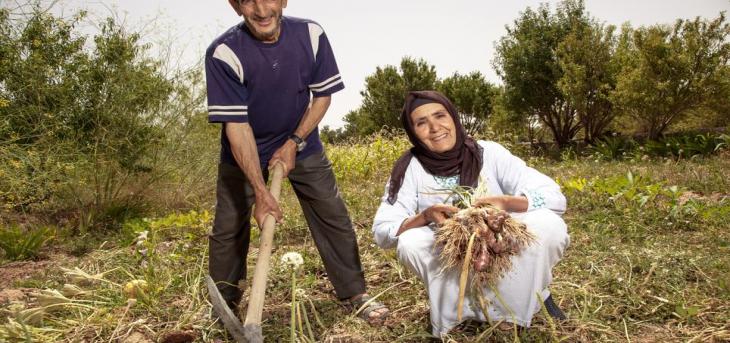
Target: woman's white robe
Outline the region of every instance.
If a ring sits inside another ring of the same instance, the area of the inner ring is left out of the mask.
[[[569,242],[566,224],[559,215],[565,211],[566,201],[557,184],[547,176],[528,166],[522,161],[496,142],[478,141],[483,150],[483,165],[480,175],[480,184],[486,182],[488,195],[525,195],[528,200],[528,211],[523,213],[511,213],[513,217],[523,222],[538,239],[518,256],[512,258],[513,269],[497,283],[498,298],[491,289],[484,289],[485,298],[489,300],[488,313],[491,321],[503,320],[528,327],[534,314],[539,311],[543,300],[549,295],[548,287],[552,279],[551,269],[561,258]],[[434,250],[434,230],[428,226],[414,228],[395,236],[402,222],[407,218],[416,214],[437,203],[443,203],[451,192],[444,189],[444,179],[435,177],[426,171],[414,157],[408,167],[396,202],[392,205],[388,203],[388,185],[374,220],[373,227],[375,241],[382,248],[396,248],[398,259],[419,277],[427,287],[430,305],[431,320],[434,336],[441,336],[457,325],[457,306],[459,273],[455,271],[447,273],[441,272],[437,254]],[[486,320],[475,296],[471,295],[464,300],[463,319]]]

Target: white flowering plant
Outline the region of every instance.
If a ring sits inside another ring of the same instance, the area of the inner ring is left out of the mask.
[[[284,268],[291,271],[291,291],[290,332],[291,342],[306,341],[316,342],[313,332],[312,326],[308,317],[307,309],[305,300],[309,302],[311,309],[318,324],[322,326],[313,303],[307,298],[305,290],[297,287],[297,274],[304,262],[302,255],[297,252],[288,252],[281,256],[280,261]]]

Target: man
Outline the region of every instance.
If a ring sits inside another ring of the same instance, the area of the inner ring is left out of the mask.
[[[329,41],[321,27],[313,21],[282,16],[287,0],[228,0],[236,13],[244,17],[244,22],[231,28],[212,43],[205,56],[209,122],[222,123],[221,152],[217,185],[217,202],[213,230],[209,238],[209,272],[230,307],[235,307],[241,297],[241,291],[235,286],[240,279],[245,279],[245,260],[250,239],[250,220],[252,205],[254,218],[261,227],[266,216],[271,215],[279,222],[283,217],[277,203],[265,185],[268,167],[282,163],[301,205],[313,238],[338,297],[357,308],[368,300],[356,239],[347,210],[339,194],[329,160],[324,154],[317,127],[329,106],[331,94],[344,88]],[[373,300],[362,313],[362,317],[372,324],[380,323],[388,315],[388,309]]]

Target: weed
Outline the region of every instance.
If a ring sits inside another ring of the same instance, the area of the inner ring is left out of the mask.
[[[591,147],[594,158],[599,158],[605,160],[620,160],[625,158],[635,150],[636,144],[632,139],[616,136],[607,136],[599,141],[598,143]]]
[[[46,227],[28,230],[21,229],[18,225],[4,228],[0,228],[0,249],[4,250],[4,255],[6,259],[13,261],[32,259],[38,257],[39,251],[49,240],[53,238],[53,230]]]

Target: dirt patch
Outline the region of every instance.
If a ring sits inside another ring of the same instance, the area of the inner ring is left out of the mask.
[[[7,304],[13,302],[24,302],[27,298],[27,294],[31,289],[4,289],[0,291],[0,305]]]
[[[644,343],[665,341],[663,342],[676,341],[680,340],[680,337],[675,337],[671,334],[671,330],[669,330],[665,327],[659,325],[647,324],[642,324],[640,328],[636,332],[632,333],[631,341]]]
[[[678,199],[679,205],[683,205],[687,203],[690,200],[704,200],[705,198],[702,194],[695,192],[689,191],[681,194]]]
[[[190,301],[191,300],[186,298],[182,298],[172,301],[170,304],[171,307],[180,309],[184,309],[189,305]]]
[[[54,269],[61,265],[72,263],[78,259],[61,253],[53,253],[48,255],[47,259],[35,261],[23,261],[11,262],[0,266],[0,275],[4,275],[0,280],[0,289],[5,289],[12,288],[16,281],[20,281],[32,278],[43,274],[50,269]]]
[[[327,343],[363,343],[364,341],[362,338],[354,336],[347,334],[338,334],[326,338],[325,341]]]
[[[678,200],[679,205],[684,205],[691,200],[708,202],[715,202],[715,203],[724,201],[730,197],[729,195],[715,192],[707,196],[700,193],[691,191],[683,192],[679,197]]]
[[[189,343],[195,341],[196,337],[197,337],[193,331],[177,331],[173,332],[170,332],[164,335],[160,342],[163,343]]]
[[[730,195],[728,194],[719,193],[715,192],[717,193],[712,193],[709,197],[710,200],[716,202],[721,202],[730,199]]]
[[[120,342],[125,343],[152,343],[153,341],[149,339],[143,334],[135,331]]]

